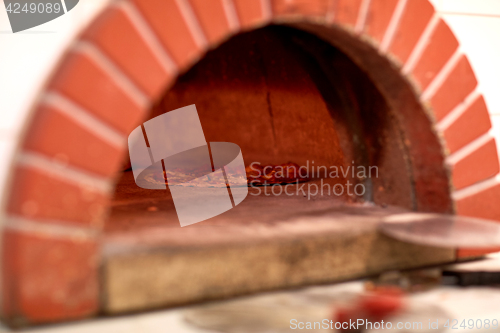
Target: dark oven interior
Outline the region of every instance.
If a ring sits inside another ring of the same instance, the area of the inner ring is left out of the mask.
[[[241,149],[246,166],[256,163],[277,165],[288,162],[307,168],[311,183],[302,188],[299,194],[309,187],[306,199],[318,199],[325,196],[339,202],[372,202],[379,205],[393,205],[411,209],[415,208],[413,182],[404,134],[398,123],[397,110],[392,109],[364,71],[338,49],[308,33],[284,26],[271,26],[236,36],[208,53],[187,72],[181,75],[176,82],[153,107],[148,119],[187,105],[195,104],[198,112],[207,142],[235,142]],[[143,190],[135,186],[130,169],[119,176],[113,203],[113,210],[106,230],[122,231],[142,227],[151,223],[146,216],[167,214],[169,220],[175,222],[174,208],[168,191]],[[268,188],[250,188],[249,197],[286,196]],[[248,200],[242,204],[259,209],[259,201]],[[130,218],[130,211],[145,214],[136,219]],[[318,185],[317,193],[312,183]]]

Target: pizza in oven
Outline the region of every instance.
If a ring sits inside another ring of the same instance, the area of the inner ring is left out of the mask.
[[[261,186],[279,184],[287,184],[308,181],[307,175],[303,176],[299,167],[296,163],[288,162],[288,163],[277,165],[263,165],[255,163],[245,168],[245,175],[240,171],[226,172],[229,184],[245,186]],[[207,187],[216,187],[226,183],[226,181],[222,172],[211,173],[211,166],[203,166],[196,169],[189,170],[183,169],[176,169],[168,170],[168,173],[164,171],[161,175],[152,173],[145,176],[146,181],[156,184],[162,184],[182,186]]]

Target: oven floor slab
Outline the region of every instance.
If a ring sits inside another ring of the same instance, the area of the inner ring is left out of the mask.
[[[106,226],[103,271],[104,312],[113,314],[145,310],[223,298],[263,291],[348,280],[390,270],[412,268],[455,261],[454,250],[415,245],[396,241],[377,232],[377,226],[383,216],[403,211],[398,208],[383,208],[360,204],[352,204],[327,196],[318,196],[311,200],[301,195],[291,196],[267,196],[262,193],[258,196],[250,195],[237,207],[215,218],[183,228],[179,224],[169,198],[158,196],[148,198],[133,196],[115,201],[111,216]]]

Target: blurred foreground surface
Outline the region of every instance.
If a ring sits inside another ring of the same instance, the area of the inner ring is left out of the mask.
[[[355,281],[331,285],[318,286],[288,291],[258,294],[251,296],[161,311],[117,317],[98,318],[93,320],[27,329],[19,331],[25,333],[102,333],[106,332],[123,333],[155,333],[159,332],[180,333],[225,332],[229,333],[262,332],[292,332],[296,331],[331,332],[327,329],[291,329],[291,320],[296,319],[293,323],[321,322],[325,319],[353,318],[352,315],[372,316],[374,322],[382,318],[387,322],[422,322],[422,328],[398,329],[394,327],[389,331],[398,332],[454,332],[458,330],[466,332],[500,332],[500,326],[478,329],[476,323],[495,320],[500,321],[500,252],[477,261],[467,262],[441,268],[416,271],[386,273],[371,280]],[[368,297],[378,291],[392,289],[399,289],[396,303],[387,298]],[[428,329],[428,321],[439,321],[439,329]],[[447,320],[451,323],[455,318],[458,322],[455,329],[444,327]],[[382,330],[372,329],[357,332],[373,332]],[[3,326],[0,332],[12,332]],[[470,319],[474,320],[474,328],[470,328]],[[363,312],[363,308],[374,311]],[[464,319],[465,325],[460,327]]]

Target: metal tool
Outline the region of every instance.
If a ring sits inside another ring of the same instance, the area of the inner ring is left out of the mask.
[[[481,219],[459,216],[439,214],[413,213],[405,213],[387,216],[383,218],[379,228],[382,233],[401,241],[423,245],[439,247],[458,248],[483,248],[500,246],[500,223],[493,221]]]

